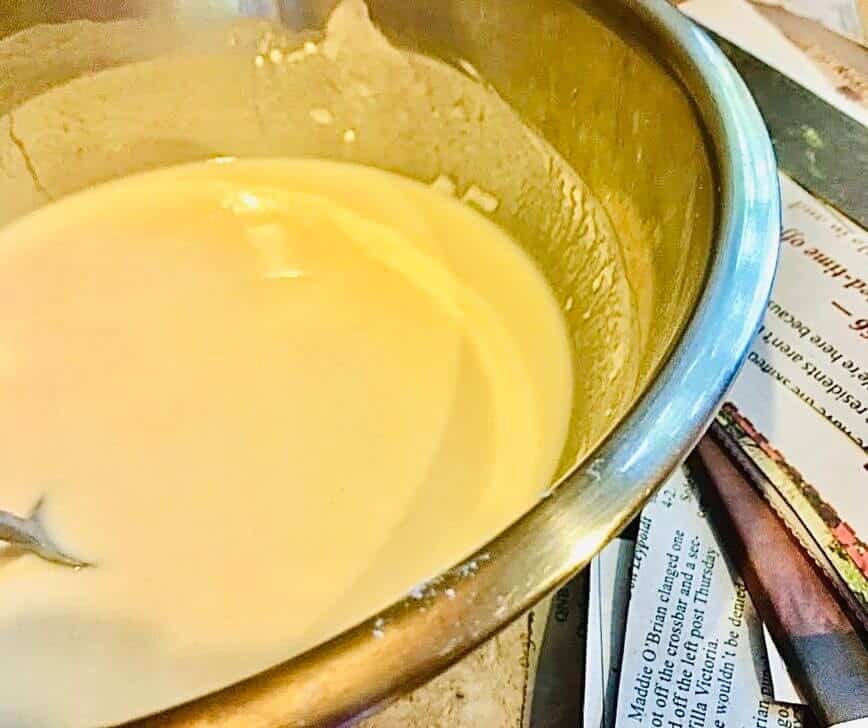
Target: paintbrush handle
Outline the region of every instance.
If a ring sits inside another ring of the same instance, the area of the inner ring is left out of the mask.
[[[868,717],[868,650],[819,570],[789,530],[750,481],[738,459],[746,457],[721,427],[715,425],[698,447],[692,463],[709,511],[709,515],[734,566],[744,580],[759,614],[768,627],[784,657],[793,676],[821,724],[825,726],[836,726]]]

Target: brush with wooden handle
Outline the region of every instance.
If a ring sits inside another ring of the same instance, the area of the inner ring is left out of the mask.
[[[818,568],[752,482],[750,478],[763,477],[738,444],[721,426],[715,424],[696,450],[689,464],[700,486],[710,518],[731,561],[744,580],[758,613],[768,627],[796,682],[821,725],[868,728],[868,649],[859,630],[848,616]]]

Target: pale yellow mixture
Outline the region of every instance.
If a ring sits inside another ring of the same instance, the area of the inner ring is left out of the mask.
[[[0,549],[0,726],[92,725],[128,719],[223,686],[291,656],[356,623],[472,551],[530,507],[549,485],[564,446],[573,398],[570,346],[559,308],[545,281],[515,242],[478,212],[422,184],[362,166],[310,160],[219,160],[147,173],[89,190],[35,212],[0,232],[0,508],[24,514],[45,495],[47,526],[65,548],[98,566],[77,572]]]

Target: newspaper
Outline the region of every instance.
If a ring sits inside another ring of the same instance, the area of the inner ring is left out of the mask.
[[[785,36],[778,27],[761,13],[755,5],[745,0],[688,0],[677,6],[686,14],[797,82],[819,97],[861,123],[868,125],[868,107],[850,95],[837,78],[830,77],[828,64],[818,65],[800,48]]]
[[[809,195],[788,179],[781,177],[784,215],[780,270],[767,318],[720,419],[787,501],[793,506],[811,541],[804,546],[819,549],[818,560],[830,567],[829,577],[838,583],[864,619],[868,610],[868,502],[863,493],[868,480],[868,250],[868,234]]]
[[[580,728],[582,721],[582,696],[585,692],[585,652],[588,605],[588,573],[584,572],[556,591],[553,596],[531,612],[529,618],[528,674],[522,723],[527,728],[540,728],[544,726],[572,726]]]
[[[772,693],[776,702],[805,706],[806,702],[789,672],[787,665],[780,654],[766,625],[763,625],[763,637],[766,648],[767,657],[771,674]]]
[[[813,550],[857,610],[868,606],[868,548],[862,539],[868,532],[868,502],[864,495],[868,466],[868,255],[868,235],[787,179],[781,178],[784,213],[780,272],[764,324],[720,419],[782,495],[794,506],[801,526],[803,545]],[[618,725],[686,727],[797,725],[802,718],[798,708],[773,702],[776,697],[801,701],[783,663],[763,629],[740,577],[726,566],[726,545],[718,543],[686,474],[679,471],[643,512],[633,566],[633,578],[618,704]]]
[[[638,570],[634,574],[632,567],[636,545],[633,539],[619,538],[603,550],[591,563],[587,574],[590,586],[587,623],[586,666],[584,705],[584,727],[589,728],[614,728],[616,715],[630,592],[635,583]],[[804,706],[804,700],[790,675],[786,665],[765,625],[762,625],[765,655],[769,666],[773,701]]]
[[[756,3],[779,7],[793,14],[818,22],[828,29],[840,34],[863,45],[868,45],[868,6],[858,0],[751,0]]]
[[[612,542],[592,562],[588,570],[589,594],[585,663],[584,728],[615,728],[615,723],[629,599],[631,586],[631,568],[635,551],[635,543],[632,539],[620,538]]]
[[[722,546],[717,541],[685,470],[678,471],[642,512],[633,565],[634,584],[629,609],[617,713],[617,726],[648,726],[654,728],[720,728],[786,726],[802,726],[800,709],[773,703],[770,675],[760,622],[743,582],[728,567]]]

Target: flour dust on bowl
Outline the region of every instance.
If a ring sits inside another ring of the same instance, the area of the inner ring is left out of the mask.
[[[75,570],[10,545],[0,547],[0,672],[0,725],[89,726],[136,721],[162,726],[332,725],[361,716],[443,669],[574,573],[623,526],[696,440],[738,369],[767,300],[774,269],[779,209],[773,157],[760,118],[742,83],[707,39],[665,3],[473,0],[409,3],[394,0],[299,2],[54,3],[50,8],[0,2],[0,307],[0,476],[5,484],[0,509],[24,517],[41,501],[39,520],[58,549],[94,566]]]

